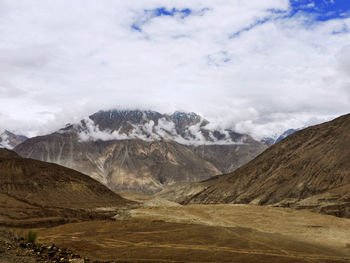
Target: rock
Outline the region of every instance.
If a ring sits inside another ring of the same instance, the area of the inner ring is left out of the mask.
[[[27,244],[26,243],[22,243],[22,241],[19,245],[21,246],[19,247],[26,248],[27,248]]]

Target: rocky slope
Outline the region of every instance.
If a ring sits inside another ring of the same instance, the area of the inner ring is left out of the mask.
[[[29,159],[19,157],[16,153],[5,149],[0,149],[0,225],[12,225],[17,223],[19,225],[34,224],[38,223],[42,220],[47,223],[57,223],[61,221],[65,222],[65,218],[91,218],[100,216],[90,211],[100,207],[124,207],[130,203],[101,184],[88,176],[73,170],[55,164]]]
[[[350,201],[348,191],[350,183],[350,164],[349,160],[350,154],[350,115],[346,115],[329,122],[311,127],[294,133],[278,143],[272,146],[253,160],[232,173],[214,178],[191,186],[170,188],[161,195],[183,203],[248,203],[252,204],[286,206],[300,208],[306,208],[316,211],[350,218]],[[181,193],[181,197],[175,193]]]
[[[13,133],[8,131],[9,130],[4,130],[2,133],[0,130],[0,148],[5,148],[12,149],[19,144],[23,142],[27,139],[29,139],[25,136],[21,135],[17,135]]]
[[[176,112],[171,115],[167,115],[152,111],[101,111],[83,120],[78,124],[69,125],[55,133],[45,136],[41,136],[29,139],[16,147],[15,151],[22,156],[55,163],[69,167],[90,175],[115,191],[136,191],[146,193],[153,193],[161,190],[166,186],[176,183],[202,181],[218,174],[230,172],[250,160],[265,149],[265,145],[254,140],[249,135],[239,134],[230,130],[217,130],[208,128],[208,121],[193,113],[184,113]]]

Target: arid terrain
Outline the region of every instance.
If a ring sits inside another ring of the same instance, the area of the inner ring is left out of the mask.
[[[67,249],[82,257],[79,263],[92,261],[103,262],[269,262],[307,262],[311,263],[350,262],[350,249],[349,190],[349,168],[347,160],[348,155],[350,115],[345,115],[333,121],[296,132],[267,150],[252,161],[230,174],[219,176],[200,183],[175,185],[155,195],[131,192],[118,194],[86,175],[59,165],[20,157],[14,152],[0,149],[0,224],[15,233],[26,232],[31,228],[38,233],[37,243],[43,248],[55,245],[57,251]],[[37,257],[30,248],[19,249],[15,242],[9,252],[3,249],[3,255],[11,259],[6,262],[20,262],[23,254],[32,261]],[[50,262],[69,262],[66,258],[56,261],[52,257]]]
[[[196,205],[182,206],[165,200],[157,199],[146,200],[145,196],[136,196],[137,200],[143,199],[143,206],[129,211],[128,215],[115,221],[92,221],[66,224],[51,228],[38,229],[39,241],[48,244],[53,243],[61,247],[68,247],[77,253],[97,260],[124,262],[350,262],[350,220],[286,208],[266,207],[247,205]]]
[[[159,197],[137,193],[125,193],[121,196],[114,194],[104,187],[86,176],[66,168],[33,160],[20,158],[14,152],[2,150],[1,167],[6,167],[14,180],[20,182],[25,174],[28,178],[28,183],[14,187],[8,177],[1,195],[1,214],[3,227],[15,233],[26,233],[31,228],[38,233],[37,244],[45,249],[53,244],[62,250],[67,249],[82,257],[79,262],[91,262],[83,259],[99,262],[265,262],[328,262],[350,262],[350,220],[343,218],[294,209],[266,206],[228,204],[208,205],[197,204],[184,206]],[[35,254],[32,248],[23,248],[13,241],[13,237],[1,233],[0,242],[3,246],[0,250],[0,262],[45,262],[45,258]],[[53,190],[55,182],[44,176],[50,173],[52,166],[58,171],[56,180],[67,180],[66,190]],[[71,188],[73,180],[77,183],[84,181],[90,188]],[[23,173],[28,164],[42,177],[35,177],[30,173]],[[26,192],[36,202],[31,202],[19,197]],[[46,180],[46,187],[35,188],[34,178],[38,184]],[[51,194],[43,197],[47,188],[58,195]],[[71,199],[71,204],[57,201]],[[41,200],[50,200],[55,206]],[[90,198],[101,201],[91,202]],[[59,262],[52,259],[48,262]]]

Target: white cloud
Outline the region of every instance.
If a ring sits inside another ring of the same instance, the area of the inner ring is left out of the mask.
[[[99,126],[91,118],[86,118],[79,124],[74,124],[71,129],[60,130],[61,133],[72,132],[72,131],[77,132],[80,141],[96,141],[100,140],[105,141],[115,140],[138,139],[145,141],[159,141],[161,140],[174,141],[181,144],[188,145],[231,145],[235,144],[240,145],[247,143],[245,137],[232,139],[228,131],[223,129],[212,129],[203,118],[198,123],[181,126],[182,132],[179,133],[176,129],[176,125],[170,118],[170,116],[166,116],[159,119],[156,124],[153,120],[149,120],[145,117],[141,124],[129,122],[120,126],[119,128],[114,130],[106,129],[101,130]],[[218,132],[224,135],[224,138],[218,139],[214,136],[214,132]],[[125,130],[125,125],[132,128]],[[208,138],[204,137],[204,133],[208,134]]]
[[[350,44],[345,46],[339,51],[339,52],[337,55],[339,62],[339,67],[340,71],[341,71],[348,77],[350,77]]]
[[[175,110],[194,111],[209,119],[213,125],[224,127],[230,126],[252,134],[257,137],[281,132],[286,129],[304,125],[312,118],[326,119],[347,112],[349,108],[349,76],[345,73],[348,68],[348,50],[343,47],[349,44],[349,33],[341,31],[350,25],[350,19],[334,20],[305,26],[305,16],[300,15],[285,19],[272,19],[279,15],[271,13],[269,9],[289,10],[288,0],[260,0],[244,1],[240,0],[186,1],[145,0],[122,1],[38,1],[33,2],[0,1],[0,34],[2,39],[0,45],[0,126],[30,135],[45,133],[60,128],[67,122],[74,122],[98,110],[113,107],[151,109],[169,113]],[[144,10],[151,10],[159,7],[183,9],[188,8],[195,12],[185,18],[165,16],[154,17],[141,25],[142,33],[131,29],[132,24],[144,16]],[[268,16],[272,17],[271,21],[253,27],[230,40],[230,35],[252,25]],[[209,9],[199,14],[204,7]]]

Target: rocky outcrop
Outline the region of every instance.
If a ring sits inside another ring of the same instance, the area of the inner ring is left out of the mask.
[[[74,253],[69,249],[59,248],[53,244],[49,246],[47,246],[33,242],[29,242],[25,236],[21,236],[5,230],[0,230],[0,253],[1,255],[0,262],[13,263],[11,262],[22,263],[33,263],[40,262],[51,263],[64,262],[76,263],[93,262],[87,258],[83,258],[79,255]],[[30,233],[35,233],[37,232],[30,231]]]

